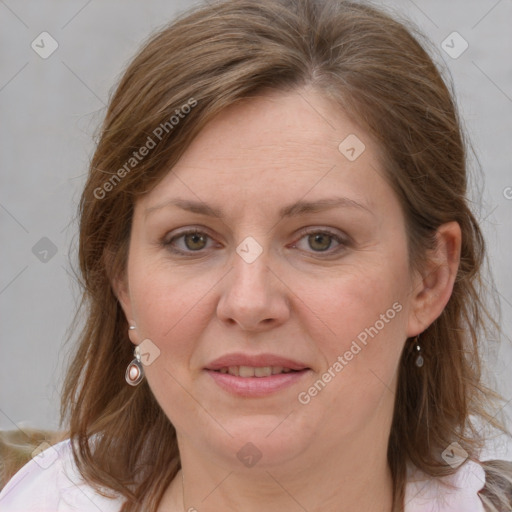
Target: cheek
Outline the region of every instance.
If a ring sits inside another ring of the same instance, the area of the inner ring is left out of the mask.
[[[163,355],[171,351],[173,360],[183,360],[192,352],[195,341],[203,329],[207,320],[205,309],[208,300],[207,291],[214,286],[214,280],[209,284],[208,275],[199,280],[190,279],[190,275],[185,277],[175,270],[156,265],[152,268],[148,267],[137,267],[135,263],[130,278],[130,290],[134,314],[137,321],[137,330],[141,339],[149,338],[159,347]]]
[[[384,269],[384,265],[376,268],[367,267],[361,271],[353,269],[337,279],[331,279],[328,284],[329,292],[322,294],[312,294],[303,302],[312,309],[306,316],[312,317],[314,313],[320,321],[315,323],[317,326],[314,337],[331,357],[350,349],[352,341],[358,340],[361,346],[367,348],[366,352],[372,352],[383,344],[384,340],[392,341],[405,327],[405,304],[408,290],[406,280]],[[379,341],[379,345],[369,342],[374,339]],[[395,277],[393,279],[383,277],[387,275]]]
[[[206,311],[208,299],[206,292],[214,285],[207,282],[207,278],[198,280],[180,278],[179,273],[156,267],[151,269],[146,266],[143,271],[131,273],[130,289],[135,316],[137,320],[137,332],[141,340],[148,338],[158,347],[159,353],[152,363],[144,368],[147,381],[155,398],[169,419],[178,430],[187,432],[191,429],[190,418],[197,418],[198,414],[197,402],[191,398],[190,362],[211,315],[211,310]]]
[[[333,406],[352,411],[350,423],[355,427],[371,415],[382,398],[394,385],[395,374],[405,339],[407,319],[408,280],[405,272],[396,272],[393,267],[401,263],[383,263],[372,266],[368,265],[362,270],[352,269],[336,280],[330,280],[328,293],[312,295],[304,301],[310,310],[304,308],[297,315],[310,318],[309,331],[316,348],[321,352],[322,367],[304,390],[302,403],[309,400],[313,407],[319,407],[318,413]],[[343,425],[350,428],[345,417]]]

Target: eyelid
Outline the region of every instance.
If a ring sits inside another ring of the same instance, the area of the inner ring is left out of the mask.
[[[189,234],[197,233],[200,234],[206,234],[210,236],[207,228],[202,227],[188,226],[189,227],[179,228],[168,233],[162,238],[164,242],[168,243],[177,238]],[[172,236],[168,235],[172,234]]]
[[[325,251],[307,251],[311,254],[320,255],[324,254],[326,255],[334,255],[340,250],[344,247],[351,245],[352,239],[347,235],[338,231],[334,231],[334,230],[330,228],[320,227],[315,226],[304,228],[299,231],[297,241],[292,243],[292,247],[295,247],[298,242],[305,236],[313,234],[326,234],[337,241],[339,245],[336,248],[332,249],[331,248]]]
[[[350,237],[341,231],[335,230],[331,228],[318,226],[309,226],[300,230],[298,234],[302,236],[309,234],[313,234],[318,233],[328,234],[338,238],[348,243],[350,241]]]
[[[205,250],[203,249],[197,251],[177,249],[172,246],[172,242],[181,238],[187,235],[193,234],[197,234],[204,235],[211,240],[213,240],[213,238],[209,233],[207,229],[203,227],[188,227],[173,233],[173,237],[169,237],[167,233],[160,242],[166,248],[172,252],[176,254],[188,255],[196,253],[196,254],[200,254]]]

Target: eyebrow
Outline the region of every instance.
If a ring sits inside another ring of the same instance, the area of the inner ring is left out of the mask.
[[[290,205],[283,207],[279,212],[279,217],[290,217],[303,215],[340,207],[360,209],[371,214],[374,214],[368,207],[352,199],[345,197],[334,197],[311,201],[304,201],[300,200]],[[145,213],[145,217],[156,211],[169,206],[175,206],[186,211],[222,219],[224,216],[222,210],[211,206],[199,201],[195,201],[176,198],[166,201],[161,204],[146,208]]]

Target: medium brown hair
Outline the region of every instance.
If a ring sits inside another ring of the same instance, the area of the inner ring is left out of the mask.
[[[153,511],[181,465],[174,428],[154,398],[146,381],[134,388],[125,384],[125,369],[133,357],[133,347],[127,335],[127,321],[110,283],[125,272],[133,209],[136,199],[151,190],[170,170],[205,124],[228,106],[269,89],[286,91],[312,86],[360,124],[372,136],[381,152],[381,165],[402,206],[407,228],[411,267],[421,268],[424,254],[432,247],[436,230],[444,222],[457,221],[462,229],[461,259],[453,293],[441,316],[420,336],[425,365],[420,371],[413,363],[410,343],[406,343],[400,363],[394,414],[387,456],[393,477],[395,509],[402,510],[407,462],[436,477],[456,471],[441,460],[441,452],[455,440],[476,460],[484,441],[473,418],[504,430],[492,416],[498,396],[483,385],[479,348],[496,326],[483,303],[481,268],[484,261],[484,239],[467,202],[466,145],[452,94],[412,26],[369,5],[339,0],[287,0],[257,1],[231,0],[192,9],[150,38],[126,70],[110,102],[80,204],[79,261],[84,290],[82,307],[88,312],[62,394],[62,423],[69,416],[69,432],[78,469],[90,483],[113,489],[129,499],[122,511]],[[132,161],[134,151],[156,138],[155,129],[163,126],[156,145],[142,160]],[[175,124],[171,117],[195,102],[193,109]],[[489,510],[497,492],[486,489]]]

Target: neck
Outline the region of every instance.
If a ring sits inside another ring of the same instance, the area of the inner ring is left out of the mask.
[[[255,512],[263,509],[269,512],[288,510],[315,512],[358,512],[362,510],[369,512],[392,512],[393,484],[390,470],[387,464],[386,450],[381,450],[382,443],[378,439],[361,451],[358,443],[347,443],[334,454],[332,448],[326,453],[317,454],[316,460],[301,461],[297,458],[280,466],[244,468],[241,472],[239,467],[228,467],[223,460],[217,463],[197,452],[182,439],[182,469],[169,490],[174,495],[172,511],[187,511],[216,512],[220,510],[228,512],[234,511]]]

